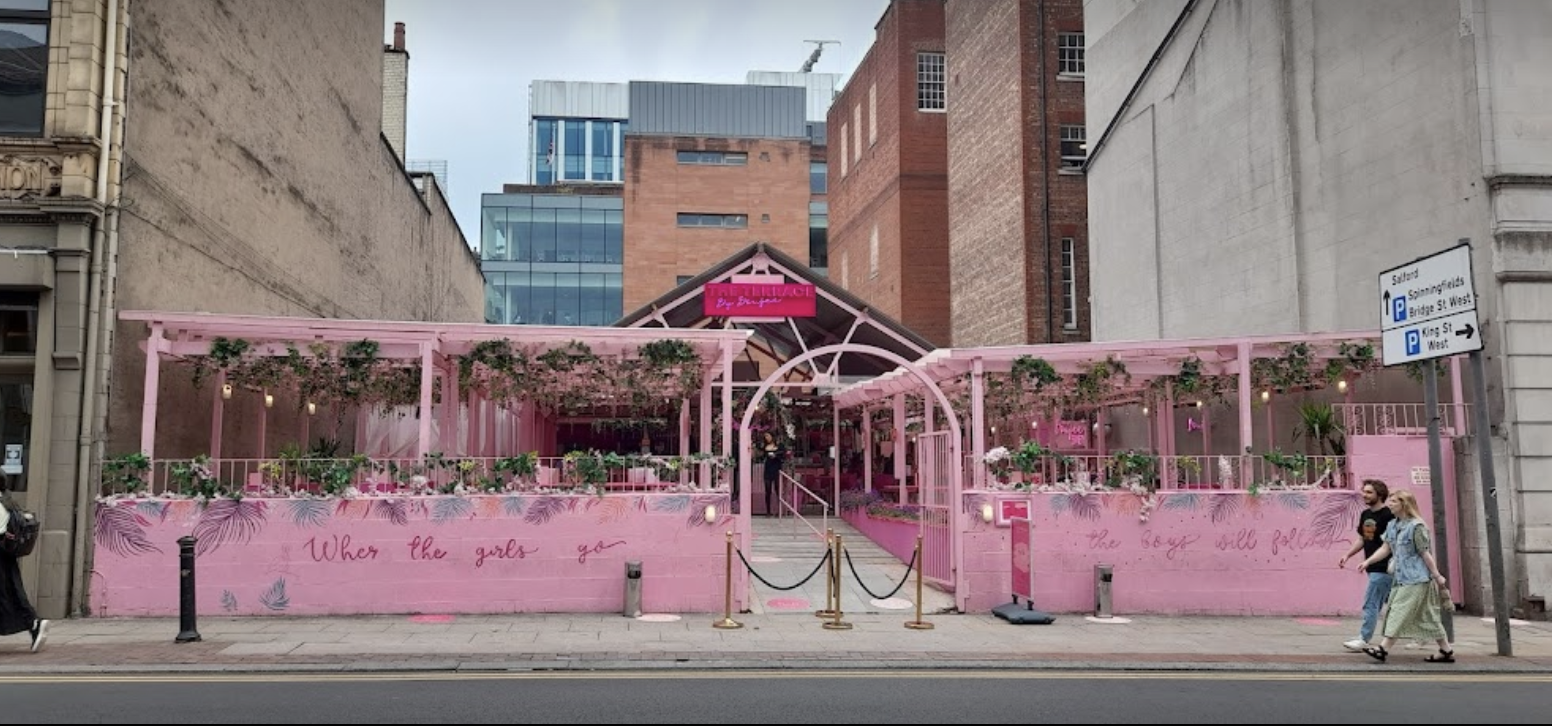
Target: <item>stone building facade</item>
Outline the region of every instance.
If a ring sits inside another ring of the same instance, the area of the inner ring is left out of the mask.
[[[352,318],[481,321],[483,283],[479,266],[433,181],[418,191],[383,134],[383,5],[382,1],[241,3],[230,0],[37,0],[5,4],[33,10],[0,10],[0,33],[13,33],[10,68],[9,85],[0,118],[0,252],[15,252],[0,262],[0,390],[4,395],[5,446],[20,446],[19,472],[3,478],[44,521],[40,547],[23,565],[34,600],[47,618],[86,610],[95,461],[138,446],[145,331],[115,321],[118,310],[139,309]],[[185,413],[163,424],[158,454],[193,456],[210,430],[208,395],[194,398],[185,378],[163,376],[163,408]],[[240,452],[247,400],[227,406],[228,436]],[[289,424],[271,417],[272,438]]]

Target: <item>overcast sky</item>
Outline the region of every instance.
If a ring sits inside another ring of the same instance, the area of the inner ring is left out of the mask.
[[[797,71],[812,49],[807,39],[840,40],[840,46],[828,46],[813,71],[850,74],[872,43],[875,26],[889,0],[387,0],[385,42],[391,42],[393,22],[406,22],[406,46],[410,53],[407,152],[409,160],[447,160],[451,205],[471,245],[478,245],[480,193],[499,192],[502,184],[526,180],[527,89],[531,80],[622,82],[637,80],[743,83],[748,70]]]

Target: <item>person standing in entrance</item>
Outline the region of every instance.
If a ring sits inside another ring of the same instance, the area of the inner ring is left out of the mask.
[[[1358,538],[1338,562],[1339,568],[1345,568],[1346,561],[1361,550],[1366,558],[1372,557],[1383,545],[1383,535],[1395,517],[1386,504],[1389,494],[1388,486],[1382,481],[1371,479],[1363,482],[1361,493],[1365,507],[1359,517]],[[1362,612],[1362,620],[1358,639],[1346,641],[1343,646],[1351,652],[1362,652],[1372,639],[1381,609],[1387,601],[1392,585],[1392,577],[1388,570],[1390,559],[1386,557],[1367,567],[1367,584]]]
[[[4,548],[0,548],[0,636],[13,635],[27,631],[31,640],[30,650],[35,653],[42,650],[48,635],[49,621],[38,618],[25,590],[19,566],[19,559]],[[0,491],[0,536],[4,536],[10,524],[11,509],[4,500],[8,495]]]
[[[764,453],[764,497],[766,516],[775,516],[772,504],[784,458],[784,451],[771,432],[767,431],[764,435],[763,449]]]
[[[1363,652],[1383,663],[1397,639],[1435,640],[1439,651],[1425,658],[1428,663],[1455,663],[1454,653],[1442,624],[1443,591],[1447,584],[1433,553],[1429,529],[1422,521],[1420,509],[1414,495],[1406,490],[1390,493],[1387,503],[1396,519],[1384,534],[1381,549],[1364,561],[1365,567],[1386,557],[1394,557],[1394,582],[1382,630],[1384,636],[1380,644],[1365,647]]]

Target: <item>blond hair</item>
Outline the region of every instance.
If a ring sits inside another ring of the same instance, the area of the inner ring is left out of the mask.
[[[1410,491],[1397,489],[1391,492],[1390,497],[1395,499],[1399,502],[1401,511],[1397,517],[1401,519],[1421,519],[1421,512],[1417,499]]]

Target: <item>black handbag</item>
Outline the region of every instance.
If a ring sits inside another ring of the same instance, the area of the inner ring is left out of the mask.
[[[10,515],[4,534],[0,536],[0,552],[16,558],[24,557],[32,553],[36,545],[41,529],[41,524],[33,513],[16,506],[8,500],[4,503]]]

